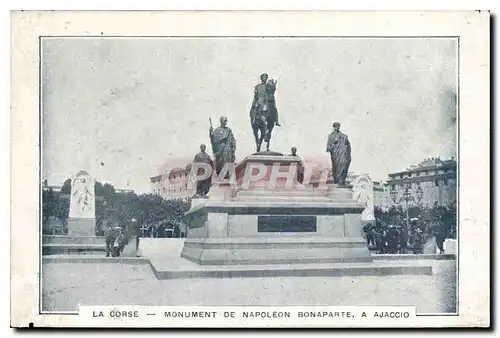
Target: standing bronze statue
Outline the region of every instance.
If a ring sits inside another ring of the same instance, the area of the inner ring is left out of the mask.
[[[222,170],[227,164],[235,162],[236,141],[231,129],[227,125],[227,117],[220,117],[220,127],[218,127],[214,130],[211,124],[209,134],[209,135],[215,160],[216,174],[219,175]],[[228,173],[229,176],[229,170]]]
[[[333,125],[333,132],[329,135],[326,150],[326,152],[329,152],[331,156],[332,166],[332,174],[334,182],[335,183],[342,187],[345,187],[345,183],[351,161],[351,146],[348,137],[340,131],[340,123],[336,122]]]
[[[212,170],[209,170],[209,177],[202,179],[197,180],[196,192],[196,196],[203,197],[207,196],[209,192],[211,186],[212,180]],[[214,164],[210,156],[206,152],[206,144],[202,144],[200,147],[200,152],[195,155],[193,162],[194,164],[199,163],[203,163],[209,165],[211,169],[213,168]],[[208,174],[204,171],[209,169],[200,167],[196,169],[196,173],[197,177],[203,176],[204,174]]]
[[[268,82],[268,74],[265,73],[260,76],[261,83],[255,86],[254,91],[254,96],[250,113],[250,119],[255,138],[257,152],[260,152],[262,143],[265,139],[267,152],[269,151],[270,141],[274,126],[281,126],[279,122],[279,118],[274,95],[276,90],[277,80],[270,79]]]

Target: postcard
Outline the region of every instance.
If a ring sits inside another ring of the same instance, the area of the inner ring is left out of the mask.
[[[11,49],[11,186],[11,327],[188,327],[247,328],[490,327],[490,184],[489,180],[490,100],[490,13],[486,11],[175,11],[20,11],[11,13],[12,42]]]

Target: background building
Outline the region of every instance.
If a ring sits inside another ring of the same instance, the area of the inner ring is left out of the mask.
[[[189,170],[177,167],[163,174],[152,177],[150,177],[151,193],[158,195],[165,199],[185,198],[193,196],[196,192],[196,184],[195,180],[191,179]]]
[[[431,207],[436,203],[440,206],[444,206],[452,204],[456,201],[457,164],[455,159],[443,160],[439,158],[429,158],[416,165],[412,165],[403,171],[388,174],[388,181],[373,181],[374,205],[383,209],[387,209],[396,204],[390,199],[390,193],[391,189],[396,189],[400,197],[404,189],[404,182],[408,181],[412,189],[416,189],[419,183],[423,191],[423,197],[419,205]],[[363,176],[369,177],[369,174],[360,174],[349,172],[346,181],[349,186],[359,178]],[[311,177],[310,186],[317,187],[320,181],[321,171],[315,171]],[[331,170],[327,168],[323,170]]]
[[[61,186],[59,185],[49,185],[47,180],[44,180],[43,183],[42,187],[44,191],[48,191],[50,188],[53,192],[57,192],[57,193],[61,191]]]
[[[387,182],[383,181],[374,181],[373,183],[374,197],[374,205],[383,208],[381,209],[386,209],[390,207],[393,203],[391,200],[390,195],[390,190],[388,185]]]
[[[394,189],[401,194],[404,189],[405,182],[408,181],[412,189],[420,185],[423,191],[423,197],[420,204],[424,206],[432,206],[437,202],[438,205],[443,206],[456,202],[456,198],[457,164],[453,157],[451,160],[442,160],[439,158],[428,158],[417,165],[413,165],[404,171],[388,174],[389,178],[387,182],[387,186],[389,190]]]

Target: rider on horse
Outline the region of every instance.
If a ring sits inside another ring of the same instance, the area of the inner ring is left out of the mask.
[[[254,98],[252,103],[252,107],[250,111],[251,124],[253,129],[258,151],[259,151],[263,140],[265,140],[267,144],[267,149],[269,152],[269,145],[272,132],[275,125],[280,126],[278,119],[278,113],[274,97],[277,81],[270,79],[268,83],[268,75],[264,73],[260,77],[261,79],[261,83],[255,86],[254,93]]]
[[[268,74],[265,73],[260,76],[261,83],[256,85],[254,91],[254,97],[250,114],[253,125],[256,118],[267,119],[273,120],[276,126],[280,126],[278,116],[278,112],[276,106],[274,95],[276,88],[277,81],[271,79],[268,83]]]

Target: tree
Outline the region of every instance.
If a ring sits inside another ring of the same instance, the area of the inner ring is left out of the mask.
[[[43,190],[42,195],[42,224],[47,224],[49,217],[54,216],[57,203],[54,193],[51,187],[47,190]]]
[[[65,180],[61,188],[61,194],[65,194],[69,195],[71,192],[71,179],[69,178]]]
[[[117,193],[113,185],[106,183],[96,182],[95,187],[95,195],[96,231],[98,235],[103,235],[104,225],[105,223],[118,225],[122,227],[126,235],[131,237],[136,235],[138,228],[144,225],[149,226],[153,226],[162,223],[173,229],[181,224],[186,224],[185,213],[190,208],[190,200],[177,199],[169,200],[165,200],[159,196],[151,194],[138,195],[132,192],[124,193]],[[65,225],[69,214],[71,186],[71,180],[67,179],[64,183],[59,194],[50,191],[44,191],[43,196],[43,216],[54,216],[61,219]],[[138,222],[131,222],[133,218]]]
[[[115,187],[108,183],[103,184],[99,182],[96,182],[95,187],[95,195],[97,196],[108,197],[112,197],[115,193]]]
[[[62,220],[65,225],[69,215],[69,213],[70,201],[68,196],[62,196],[60,194],[56,205],[55,210],[54,216]]]

